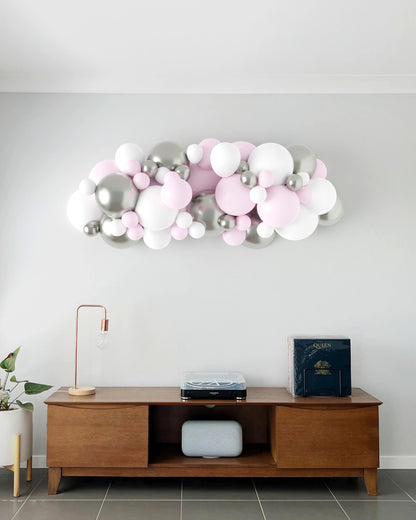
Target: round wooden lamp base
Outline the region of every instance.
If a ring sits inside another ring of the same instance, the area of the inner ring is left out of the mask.
[[[95,387],[91,386],[82,386],[78,387],[73,387],[69,388],[68,393],[71,395],[80,396],[91,395],[95,394]]]

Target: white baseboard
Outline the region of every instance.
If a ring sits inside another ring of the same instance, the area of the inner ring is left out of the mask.
[[[380,469],[416,469],[416,456],[402,456],[380,456]],[[33,467],[36,468],[46,468],[46,455],[33,455],[32,459]]]

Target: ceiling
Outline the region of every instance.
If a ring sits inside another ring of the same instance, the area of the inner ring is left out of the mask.
[[[201,0],[2,0],[0,4],[0,92],[46,92],[217,93],[339,92],[416,92],[416,0]]]

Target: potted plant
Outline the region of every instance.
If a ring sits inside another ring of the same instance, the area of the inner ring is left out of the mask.
[[[51,386],[42,384],[34,383],[27,380],[18,381],[14,375],[10,376],[15,370],[15,363],[20,347],[8,355],[0,364],[0,368],[4,370],[4,374],[0,379],[0,466],[7,466],[15,472],[15,497],[19,492],[16,488],[16,478],[18,480],[19,471],[15,471],[17,465],[16,452],[17,450],[19,463],[24,460],[28,461],[28,481],[30,476],[32,451],[32,418],[33,404],[29,402],[22,402],[20,399],[23,394],[30,395],[38,394],[51,388]],[[16,434],[21,436],[17,439]],[[16,438],[18,443],[17,449]]]

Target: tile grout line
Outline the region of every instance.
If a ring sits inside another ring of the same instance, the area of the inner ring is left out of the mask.
[[[251,479],[257,498],[261,511],[262,515],[264,520],[267,520],[265,515],[264,510],[259,497],[256,485],[255,484],[254,479]]]
[[[323,481],[325,486],[326,486],[329,491],[340,508],[348,520],[352,520],[351,519],[344,509],[339,501],[328,485],[325,481]]]
[[[402,491],[415,503],[416,503],[416,500],[406,491],[389,475],[387,473],[387,477]]]
[[[18,509],[11,518],[11,520],[14,520],[18,514],[24,506],[28,501],[30,497],[44,479],[46,477],[44,476],[42,477],[41,477],[38,483],[33,488],[27,497]]]
[[[103,499],[100,507],[97,514],[96,519],[97,520],[98,520],[100,515],[105,501],[109,492],[110,488],[112,484],[112,479],[111,479],[106,491],[106,492]]]
[[[181,486],[180,503],[180,520],[184,519],[183,518],[183,478],[181,478]]]

